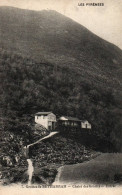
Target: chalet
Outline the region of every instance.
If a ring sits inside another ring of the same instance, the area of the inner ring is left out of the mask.
[[[62,116],[61,116],[58,121],[58,122],[60,126],[71,127],[76,127],[80,126],[81,121],[77,118],[76,117]]]
[[[35,114],[35,121],[38,125],[39,124],[43,125],[46,129],[50,130],[54,130],[56,125],[56,115],[51,112],[39,112]]]
[[[77,127],[75,128],[80,127],[82,129],[91,129],[91,124],[86,120],[81,120],[75,117],[63,116],[61,116],[58,121],[58,122],[60,126],[71,127]]]

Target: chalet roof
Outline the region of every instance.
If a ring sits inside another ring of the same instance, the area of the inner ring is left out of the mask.
[[[88,120],[81,120],[81,122],[88,122]]]
[[[39,112],[34,115],[47,115],[53,113],[51,111],[49,112]]]
[[[79,121],[80,123],[81,120],[75,117],[67,116],[61,116],[67,119],[65,120],[74,121]],[[61,120],[61,117],[58,119]]]

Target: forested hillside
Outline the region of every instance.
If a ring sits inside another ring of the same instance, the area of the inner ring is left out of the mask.
[[[120,117],[122,112],[122,105],[121,80],[122,76],[121,72],[122,52],[119,48],[97,36],[81,25],[55,11],[35,11],[25,10],[9,7],[0,7],[0,64],[1,70],[0,74],[1,78],[1,117],[3,126],[15,127],[23,121],[24,122],[31,118],[34,120],[34,113],[40,111],[53,111],[57,116],[64,115],[75,116],[82,119],[87,119],[92,125],[92,132],[98,135],[104,139],[105,138],[114,143],[118,150],[121,150],[121,137],[122,121]],[[19,127],[14,129],[19,132]],[[11,122],[14,126],[9,126]]]
[[[5,122],[13,121],[19,123],[16,120],[21,118],[25,115],[33,115],[38,111],[47,111],[52,110],[57,116],[64,115],[77,116],[82,119],[88,119],[92,124],[93,129],[93,133],[112,141],[119,150],[121,146],[121,126],[120,115],[121,117],[120,101],[118,97],[119,91],[115,89],[110,86],[101,84],[80,76],[80,72],[74,69],[73,72],[70,67],[58,67],[55,70],[55,65],[48,63],[38,63],[34,61],[16,54],[12,52],[8,52],[2,49],[0,51],[1,79],[2,77],[1,88],[1,101],[2,115],[1,117],[4,123],[3,125],[8,124]],[[15,131],[20,131],[18,127]]]

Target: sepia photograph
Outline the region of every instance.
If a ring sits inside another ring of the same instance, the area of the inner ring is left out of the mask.
[[[12,193],[12,189],[19,189],[29,193],[32,190],[41,194],[44,189],[49,195],[52,190],[56,192],[63,190],[65,195],[68,189],[74,190],[75,194],[81,194],[84,190],[89,189],[88,193],[84,192],[85,195],[94,194],[92,189],[101,190],[110,189],[113,194],[121,194],[120,191],[113,191],[122,187],[122,49],[122,26],[121,22],[122,14],[122,0],[58,0],[0,0],[0,89],[1,93],[0,98],[0,116],[1,120],[0,125],[0,191],[4,194],[19,194],[19,192]],[[104,194],[108,194],[106,190]]]

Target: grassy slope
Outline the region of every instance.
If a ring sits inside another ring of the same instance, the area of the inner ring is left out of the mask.
[[[59,180],[58,182],[76,184],[85,184],[83,183],[90,184],[122,184],[122,154],[116,154],[112,153],[110,154],[104,153],[94,159],[89,161],[90,162],[85,162],[81,164],[73,165],[67,165],[62,168],[61,171],[60,175]]]

